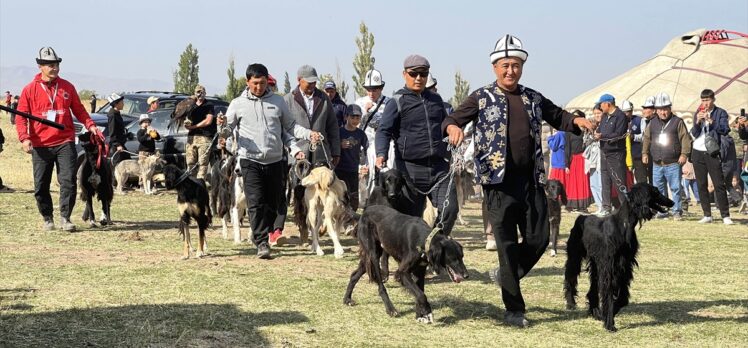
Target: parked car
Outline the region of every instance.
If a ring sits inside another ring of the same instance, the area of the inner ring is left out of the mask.
[[[126,144],[126,148],[131,152],[137,152],[138,144],[135,134],[139,128],[138,120],[141,114],[146,113],[148,109],[147,99],[152,96],[158,97],[159,108],[150,114],[152,119],[152,125],[162,136],[162,141],[157,142],[157,149],[163,154],[167,154],[166,158],[167,162],[174,163],[184,168],[184,152],[186,140],[186,130],[182,129],[176,134],[169,135],[166,129],[169,121],[171,113],[178,102],[190,96],[188,94],[154,91],[139,91],[137,92],[123,94],[125,105],[121,113],[127,130],[133,134],[128,136],[130,140]],[[92,119],[102,133],[108,135],[108,119],[107,114],[112,106],[108,103],[95,112],[90,114]],[[83,150],[78,144],[77,136],[85,131],[83,125],[74,120],[74,125],[76,132],[76,147],[78,164],[82,163],[84,156]],[[205,98],[214,105],[216,114],[220,112],[225,114],[229,103],[218,98],[212,97]]]
[[[148,114],[151,119],[151,127],[155,129],[161,136],[160,140],[156,141],[156,148],[163,156],[167,163],[175,164],[181,168],[186,168],[184,156],[186,145],[188,131],[183,127],[177,130],[168,128],[168,127],[174,107],[165,109],[159,109]],[[125,147],[135,153],[139,145],[136,135],[141,126],[138,122],[134,122],[126,127],[128,134],[128,140]],[[220,113],[225,114],[229,103],[221,101],[211,101],[214,106],[216,115]]]

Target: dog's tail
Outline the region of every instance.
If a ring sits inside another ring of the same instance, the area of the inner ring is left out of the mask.
[[[359,245],[359,258],[364,262],[365,271],[369,278],[369,282],[377,282],[376,277],[380,276],[378,265],[379,260],[378,260],[376,251],[378,246],[375,237],[376,225],[369,220],[369,216],[364,212],[361,216],[359,220],[356,233]]]
[[[564,289],[567,306],[567,309],[572,309],[576,307],[576,302],[578,278],[581,271],[581,266],[586,254],[583,243],[583,239],[584,223],[587,217],[582,215],[577,218],[573,227],[570,232],[570,236],[567,243],[567,259],[565,269]]]

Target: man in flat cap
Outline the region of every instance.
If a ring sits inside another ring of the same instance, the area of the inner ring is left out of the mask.
[[[316,69],[308,65],[302,65],[297,72],[298,86],[290,93],[286,94],[284,98],[289,107],[290,112],[297,124],[303,127],[320,133],[325,138],[314,152],[310,151],[309,145],[301,146],[306,152],[306,158],[313,164],[320,162],[330,162],[331,166],[336,166],[340,157],[340,144],[338,120],[332,103],[327,95],[315,86],[319,80]]]
[[[53,204],[50,192],[50,185],[53,168],[57,168],[57,179],[60,185],[60,208],[61,226],[64,231],[74,232],[76,228],[69,219],[75,204],[76,186],[76,168],[75,131],[72,115],[94,135],[103,138],[81,102],[77,91],[71,83],[59,77],[61,59],[51,47],[42,47],[36,60],[40,71],[22,91],[18,106],[18,111],[29,113],[64,125],[64,129],[60,130],[19,116],[16,117],[16,130],[24,151],[32,155],[32,159],[36,202],[44,221],[43,229],[49,231],[55,229],[53,218]]]
[[[402,74],[405,80],[405,87],[396,92],[387,103],[379,126],[376,131],[375,144],[377,157],[375,166],[381,169],[387,159],[390,148],[390,140],[394,139],[395,149],[395,168],[409,177],[412,185],[403,195],[411,202],[409,215],[422,216],[427,195],[438,210],[437,222],[442,221],[445,235],[451,234],[458,210],[456,188],[454,184],[449,185],[449,160],[446,143],[442,141],[441,124],[447,115],[442,98],[438,94],[430,92],[426,88],[430,65],[427,59],[419,55],[409,55],[404,62],[404,69]],[[444,201],[448,199],[449,203],[445,210]]]
[[[506,308],[504,319],[508,325],[523,327],[530,325],[525,317],[525,304],[520,288],[520,281],[532,268],[544,253],[549,241],[549,227],[546,197],[544,190],[546,178],[541,142],[541,122],[545,121],[556,129],[580,134],[580,127],[590,129],[592,124],[584,118],[572,115],[557,106],[538,92],[519,84],[527,54],[520,40],[507,34],[498,41],[490,57],[496,77],[496,81],[471,93],[468,97],[442,124],[443,133],[448,135],[450,144],[458,145],[463,139],[464,134],[461,128],[472,120],[476,122],[473,138],[475,145],[476,178],[483,187],[485,199],[485,211],[498,247],[499,269],[490,271],[501,287],[502,299]],[[518,242],[517,230],[522,235],[522,242]]]

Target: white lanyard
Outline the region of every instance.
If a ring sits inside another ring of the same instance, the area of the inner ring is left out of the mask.
[[[668,121],[662,128],[660,132],[660,133],[664,133],[667,127],[672,120],[673,117],[676,117],[673,115],[672,114],[670,120],[668,120]]]
[[[54,109],[55,107],[54,102],[55,102],[58,90],[58,83],[56,83],[54,91],[54,95],[51,97],[50,97],[45,85],[43,82],[40,82],[40,83],[46,94],[51,104],[51,109]]]

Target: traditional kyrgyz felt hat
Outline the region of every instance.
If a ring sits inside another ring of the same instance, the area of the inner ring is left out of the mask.
[[[490,60],[492,64],[498,60],[502,58],[512,57],[516,57],[522,60],[523,62],[527,60],[529,54],[524,50],[522,42],[516,37],[508,34],[501,38],[497,41],[493,52],[490,55]]]
[[[53,48],[49,47],[44,47],[39,50],[39,54],[36,60],[37,64],[60,63],[62,60],[56,53]]]

